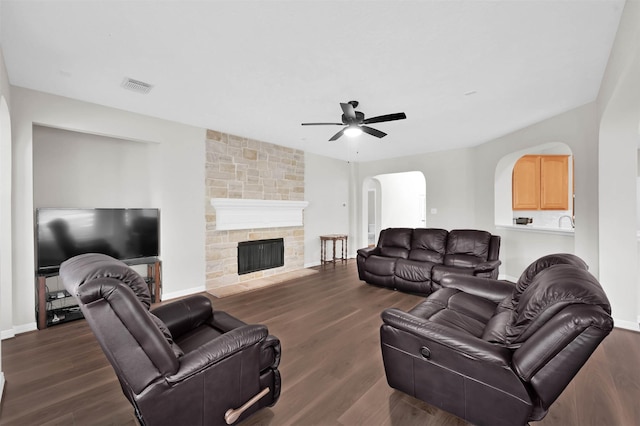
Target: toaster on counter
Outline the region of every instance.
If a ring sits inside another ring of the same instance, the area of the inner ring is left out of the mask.
[[[521,225],[525,225],[533,223],[533,218],[527,217],[518,217],[513,219],[515,224]]]

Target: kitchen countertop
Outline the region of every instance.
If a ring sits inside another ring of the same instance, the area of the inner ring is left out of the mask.
[[[501,229],[522,231],[526,232],[549,233],[551,234],[573,236],[574,234],[574,229],[572,228],[547,227],[537,226],[532,224],[522,225],[518,225],[514,224],[512,225],[496,225],[496,228]]]

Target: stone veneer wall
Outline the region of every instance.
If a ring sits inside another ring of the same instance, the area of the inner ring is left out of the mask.
[[[216,219],[215,210],[210,203],[211,198],[257,199],[304,201],[304,155],[303,151],[214,131],[208,129],[206,137],[206,181],[205,185],[206,221],[206,288],[209,290],[299,269],[304,268],[304,227],[293,227],[216,231],[215,227]],[[284,238],[285,253],[283,267],[241,275],[237,275],[237,243],[243,241],[265,239]]]

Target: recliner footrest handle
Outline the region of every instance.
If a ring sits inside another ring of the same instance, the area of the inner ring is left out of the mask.
[[[263,389],[244,404],[240,407],[236,409],[231,409],[227,410],[224,417],[227,424],[230,425],[236,421],[242,414],[245,411],[269,393],[269,387]]]

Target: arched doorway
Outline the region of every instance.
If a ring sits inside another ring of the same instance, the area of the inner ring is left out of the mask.
[[[362,243],[365,246],[376,244],[380,230],[391,227],[400,227],[417,228],[426,226],[426,181],[423,173],[419,171],[413,171],[399,173],[383,174],[365,178],[363,182],[362,192],[363,196],[362,204],[363,208],[362,217],[362,233],[364,237]]]

